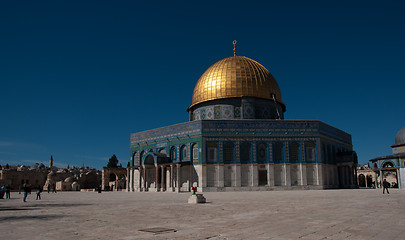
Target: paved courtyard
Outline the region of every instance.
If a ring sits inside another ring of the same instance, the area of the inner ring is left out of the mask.
[[[334,239],[405,239],[405,191],[391,189],[391,195],[383,195],[379,189],[357,189],[355,190],[331,190],[248,192],[204,193],[208,203],[195,205],[186,203],[190,193],[150,193],[104,192],[100,194],[93,192],[74,192],[42,193],[42,200],[36,202],[34,193],[30,194],[26,203],[22,201],[22,194],[12,193],[12,199],[0,199],[0,239],[122,239],[126,240],[135,239]]]

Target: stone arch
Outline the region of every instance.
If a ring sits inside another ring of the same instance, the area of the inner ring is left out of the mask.
[[[118,179],[117,175],[114,173],[110,173],[109,176],[109,180],[110,182],[114,181]]]
[[[391,168],[395,167],[395,165],[392,161],[388,160],[389,161],[384,161],[382,165],[383,170],[385,168]]]
[[[161,148],[161,150],[160,148],[158,152],[163,154],[167,154],[166,149],[167,148]]]
[[[124,183],[121,182],[126,182],[127,177],[127,172],[126,168],[119,168],[121,167],[111,168],[103,167],[102,172],[102,189],[105,190],[119,190],[124,189],[123,186]],[[125,175],[124,181],[119,181],[119,176],[122,176],[120,175]]]
[[[145,165],[153,165],[155,164],[154,157],[150,154],[149,154],[145,157],[144,164]]]
[[[359,187],[366,187],[366,178],[364,174],[359,174],[358,179],[358,183]]]

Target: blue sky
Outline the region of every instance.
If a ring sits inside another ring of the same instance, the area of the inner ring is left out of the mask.
[[[20,164],[31,165],[36,162],[47,163],[52,154],[57,166],[64,167],[68,164],[79,166],[83,165],[99,168],[106,165],[108,158],[115,154],[124,167],[129,160],[129,138],[132,133],[188,121],[186,109],[190,104],[194,86],[201,74],[213,63],[233,54],[232,40],[238,40],[237,54],[252,58],[266,67],[278,81],[286,107],[285,119],[309,119],[319,120],[352,134],[353,146],[362,164],[375,157],[390,154],[396,133],[405,125],[404,97],[405,57],[405,4],[401,1],[147,1],[10,1],[0,1],[0,164]]]

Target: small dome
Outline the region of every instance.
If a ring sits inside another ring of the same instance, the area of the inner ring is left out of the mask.
[[[405,143],[405,127],[403,127],[397,134],[395,138],[395,145],[404,145]]]
[[[267,69],[259,63],[249,58],[240,56],[233,56],[222,59],[215,63],[206,70],[197,82],[192,97],[192,104],[189,109],[197,104],[212,100],[227,98],[242,97],[255,97],[264,99],[273,100],[273,95],[276,101],[282,105],[285,111],[285,105],[281,99],[281,93],[278,85],[275,79]]]
[[[52,177],[56,176],[56,173],[53,171],[51,171],[48,175],[48,177]]]

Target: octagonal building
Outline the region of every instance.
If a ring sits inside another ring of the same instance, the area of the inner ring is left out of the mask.
[[[351,135],[343,131],[317,120],[284,120],[285,105],[277,82],[270,72],[259,63],[249,58],[240,56],[231,56],[218,61],[209,67],[201,76],[194,88],[191,105],[187,109],[190,118],[188,122],[132,134],[130,143],[131,159],[128,170],[127,191],[190,191],[192,186],[196,186],[199,192],[214,191],[251,191],[307,189],[346,188],[357,188],[356,173],[357,158],[352,146]]]

